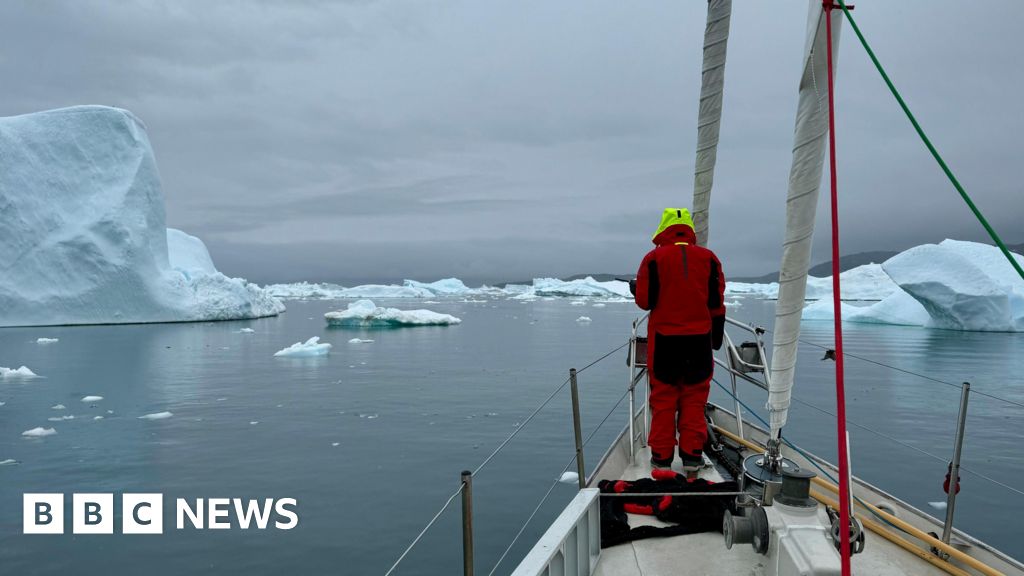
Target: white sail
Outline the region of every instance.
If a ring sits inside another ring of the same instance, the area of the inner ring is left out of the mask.
[[[804,69],[800,83],[792,162],[787,201],[786,230],[781,263],[771,366],[771,379],[768,400],[771,434],[776,439],[787,420],[796,363],[802,311],[805,303],[805,292],[818,198],[821,185],[828,130],[828,112],[827,39],[822,4],[819,0],[810,0],[807,37],[804,52]],[[842,17],[842,10],[832,10],[833,42],[833,74],[836,67]]]
[[[708,236],[710,195],[713,183],[719,137],[727,46],[731,16],[732,0],[709,0],[703,50],[702,80],[698,119],[698,132],[692,210],[697,243],[703,246],[707,244]]]

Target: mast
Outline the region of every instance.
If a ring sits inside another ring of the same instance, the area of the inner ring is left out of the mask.
[[[731,16],[732,0],[708,0],[707,22],[705,32],[703,50],[702,79],[697,126],[698,130],[692,210],[695,231],[698,245],[706,246],[708,238],[710,194],[712,189],[719,137],[727,46]]]
[[[810,0],[803,73],[799,87],[799,102],[796,116],[793,154],[787,201],[786,229],[779,279],[780,288],[776,311],[768,404],[770,419],[770,442],[777,447],[782,427],[786,424],[795,370],[802,312],[805,302],[806,284],[817,205],[822,178],[828,130],[828,76],[826,24],[821,0]],[[835,10],[832,14],[833,53],[837,54],[843,12]]]

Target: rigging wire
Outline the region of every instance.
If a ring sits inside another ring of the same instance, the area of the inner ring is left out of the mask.
[[[923,130],[883,67],[858,26],[844,0],[837,0],[847,19],[872,62],[921,139],[961,197],[1019,275],[1024,279],[1024,270],[1011,253],[1000,237],[981,213]]]

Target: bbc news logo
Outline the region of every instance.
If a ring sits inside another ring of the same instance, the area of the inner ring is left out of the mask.
[[[298,525],[297,502],[294,498],[250,500],[235,498],[200,498],[192,500],[177,497],[174,504],[176,529],[231,529],[236,526],[241,529],[268,529],[290,530]],[[162,534],[164,529],[164,496],[158,493],[126,493],[121,495],[120,504],[121,516],[120,531],[124,534]],[[70,513],[73,534],[113,534],[115,522],[114,493],[74,493],[71,500],[72,506]],[[65,530],[65,496],[61,493],[25,493],[23,497],[23,534],[63,534]]]

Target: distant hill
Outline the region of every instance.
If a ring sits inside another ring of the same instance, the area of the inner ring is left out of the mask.
[[[842,256],[840,260],[840,271],[846,271],[859,266],[872,263],[881,263],[900,252],[894,251],[868,251]],[[620,274],[608,274],[604,273],[590,274],[577,274],[561,279],[569,281],[585,278],[589,276],[599,281],[609,281],[618,278],[634,278],[635,272]],[[729,281],[756,283],[778,282],[778,272],[755,277],[728,277]],[[817,277],[826,277],[831,276],[831,261],[826,261],[809,268],[809,275]],[[1007,244],[1008,249],[1015,253],[1024,255],[1024,243]],[[500,288],[510,284],[532,284],[532,279],[497,284]]]
[[[840,272],[845,271],[863,265],[873,263],[881,263],[899,253],[895,251],[869,251],[846,255],[840,257]],[[777,282],[779,273],[775,272],[757,277],[745,277],[727,278],[731,281],[755,283],[764,283]],[[817,277],[826,277],[831,276],[831,260],[815,265],[809,269],[809,275]]]

